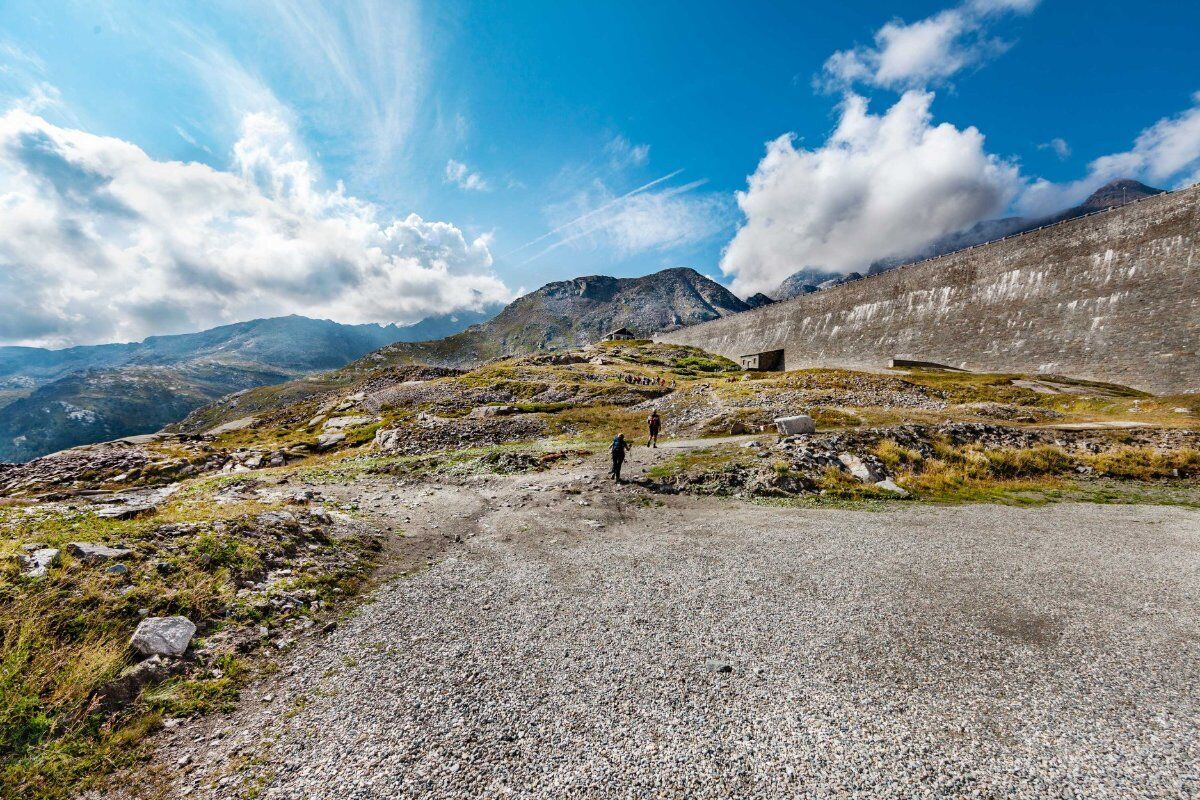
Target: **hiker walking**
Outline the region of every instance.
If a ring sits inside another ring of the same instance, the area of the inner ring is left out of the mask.
[[[610,473],[616,482],[621,483],[621,471],[626,454],[632,447],[625,439],[623,434],[617,434],[614,438],[610,448],[612,461],[612,469]]]
[[[658,414],[657,410],[653,410],[647,420],[649,435],[647,446],[657,448],[659,433],[661,426],[661,420]]]

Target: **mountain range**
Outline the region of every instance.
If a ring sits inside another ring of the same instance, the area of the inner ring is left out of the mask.
[[[277,385],[290,397],[322,390],[328,380],[338,381],[361,370],[394,364],[424,364],[455,367],[472,366],[495,358],[547,349],[569,348],[597,341],[611,330],[624,327],[646,334],[744,311],[751,307],[722,286],[690,269],[677,268],[638,278],[586,277],[551,283],[496,310],[429,318],[413,326],[347,325],[295,316],[250,321],[193,334],[151,337],[142,342],[51,350],[17,347],[0,348],[0,389],[9,395],[0,408],[0,460],[21,461],[72,446],[156,431],[223,397],[237,393],[243,410],[253,407],[253,396],[242,395],[249,389]]]
[[[429,318],[411,326],[348,325],[296,316],[262,319],[222,326],[197,333],[153,337],[134,343],[81,346],[56,350],[28,347],[0,347],[0,461],[22,461],[72,446],[153,431],[178,420],[197,407],[232,392],[283,381],[312,372],[337,368],[382,346],[399,341],[447,335],[493,316],[495,308]]]
[[[191,334],[152,337],[137,343],[74,347],[61,350],[0,346],[0,460],[26,460],[71,446],[155,431],[189,417],[188,429],[277,404],[281,396],[293,401],[357,381],[379,369],[421,364],[439,367],[468,368],[495,359],[537,351],[573,348],[596,342],[613,329],[628,328],[638,336],[710,320],[863,277],[813,268],[801,269],[786,279],[770,296],[756,295],[744,301],[724,287],[689,268],[676,268],[637,278],[587,276],[548,284],[502,308],[432,317],[410,326],[348,325],[296,316],[248,321]],[[1161,193],[1137,181],[1119,180],[1102,187],[1078,206],[1048,217],[994,219],[939,239],[909,257],[875,262],[868,271],[873,273]]]
[[[195,411],[171,429],[194,433],[237,419],[268,413],[317,395],[350,392],[354,386],[364,387],[405,377],[419,365],[437,368],[470,368],[495,359],[538,352],[568,349],[600,341],[607,333],[625,327],[636,337],[739,313],[752,307],[722,286],[690,268],[675,268],[636,278],[590,276],[551,283],[514,301],[492,319],[447,338],[429,342],[389,344],[339,369],[271,386],[264,386],[215,401]]]
[[[751,306],[721,285],[690,268],[675,268],[636,278],[589,276],[551,283],[512,302],[491,320],[440,340],[415,343],[396,343],[380,350],[390,361],[467,368],[492,359],[542,350],[567,349],[596,342],[609,332],[626,326],[637,336],[684,326],[748,310]]]

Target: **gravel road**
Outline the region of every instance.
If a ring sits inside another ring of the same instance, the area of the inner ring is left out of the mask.
[[[1032,797],[1115,798],[1200,796],[1200,512],[1161,507],[1060,505],[1038,508],[905,506],[886,512],[785,509],[687,497],[658,497],[571,476],[502,478],[431,492],[424,502],[453,545],[427,571],[391,581],[338,630],[296,653],[281,673],[249,690],[238,712],[181,727],[163,737],[154,768],[168,796],[363,799],[403,797],[789,797]],[[365,488],[364,506],[386,516],[389,487]]]

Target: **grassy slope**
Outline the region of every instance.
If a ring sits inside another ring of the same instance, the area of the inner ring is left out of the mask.
[[[183,716],[223,708],[233,701],[250,664],[236,655],[221,656],[208,672],[172,680],[147,692],[139,702],[113,718],[97,713],[88,705],[95,692],[130,662],[126,644],[144,609],[150,616],[184,615],[202,624],[201,637],[211,637],[227,627],[248,624],[272,625],[280,613],[278,606],[238,593],[247,575],[263,574],[268,552],[253,534],[255,515],[281,506],[254,501],[215,503],[213,497],[230,479],[193,480],[154,517],[131,521],[103,520],[68,507],[0,507],[0,797],[57,798],[68,796],[93,777],[136,758],[135,744],[165,716]],[[140,553],[159,552],[154,563],[139,557],[128,562],[129,576],[108,575],[104,567],[81,564],[63,552],[63,563],[41,581],[21,579],[11,555],[30,542],[63,548],[70,541],[121,543]],[[311,589],[326,605],[349,596],[362,586],[363,571],[357,569],[311,576],[298,571],[297,576],[274,587],[275,593]],[[367,564],[359,542],[326,539],[318,546],[345,549]],[[155,533],[161,525],[183,523],[170,538],[168,551]],[[284,544],[275,539],[272,553]]]

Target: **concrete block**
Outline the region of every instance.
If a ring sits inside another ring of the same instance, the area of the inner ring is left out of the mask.
[[[795,416],[776,418],[774,421],[779,435],[784,436],[815,433],[815,423],[811,416],[805,415],[797,415]]]

